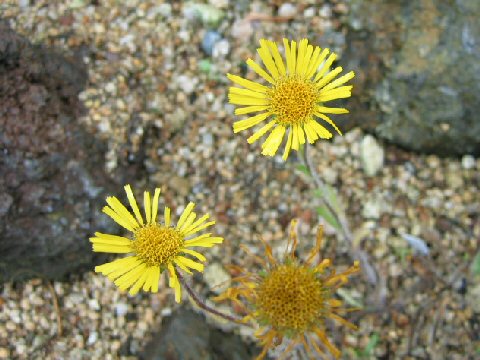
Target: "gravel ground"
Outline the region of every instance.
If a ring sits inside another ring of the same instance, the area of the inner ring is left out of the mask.
[[[34,42],[54,46],[69,54],[82,57],[88,66],[89,84],[81,96],[87,109],[87,115],[80,120],[90,132],[109,143],[104,167],[113,173],[129,163],[138,164],[142,170],[133,186],[138,189],[163,185],[166,202],[179,213],[187,200],[196,202],[200,212],[212,212],[217,220],[215,231],[226,238],[224,246],[214,248],[207,254],[210,264],[204,277],[195,277],[200,292],[207,296],[214,294],[213,286],[228,277],[222,265],[233,262],[248,266],[249,262],[238,249],[238,243],[246,244],[256,253],[263,251],[256,236],[261,234],[280,255],[285,244],[285,230],[291,218],[299,217],[302,243],[299,248],[300,254],[310,248],[318,221],[308,181],[296,168],[299,163],[294,155],[285,165],[280,158],[267,158],[260,155],[259,145],[248,146],[245,135],[232,133],[233,107],[226,104],[226,72],[245,73],[244,60],[254,56],[258,39],[265,37],[278,40],[283,36],[308,37],[314,43],[332,48],[341,54],[344,46],[343,16],[349,9],[339,0],[317,5],[315,1],[301,1],[298,6],[279,1],[246,1],[210,0],[211,8],[197,8],[191,4],[130,0],[83,1],[18,1],[6,0],[0,8],[3,17],[9,19],[13,28]],[[464,359],[479,356],[480,283],[467,266],[476,253],[480,236],[480,160],[467,155],[460,159],[447,159],[410,153],[389,145],[373,141],[358,128],[330,142],[317,142],[312,152],[320,174],[327,183],[339,189],[357,242],[369,255],[382,276],[380,285],[373,289],[358,275],[343,295],[349,302],[362,304],[366,309],[352,317],[360,327],[359,332],[336,331],[335,340],[343,345],[345,358],[354,358],[354,348],[361,349],[378,337],[378,342],[370,357],[417,358],[427,358],[440,353],[437,358]],[[0,358],[83,359],[136,358],[164,317],[169,316],[175,306],[169,289],[161,290],[157,295],[140,295],[133,298],[121,293],[105,278],[89,272],[64,283],[34,280],[21,284],[4,284],[0,293]],[[346,245],[337,241],[333,229],[328,229],[327,242],[322,252],[342,267],[350,264]],[[412,247],[400,236],[406,233],[422,238],[428,246],[429,256],[416,256]],[[361,159],[371,146],[379,146],[385,157],[377,164]],[[355,113],[338,118],[340,127]]]

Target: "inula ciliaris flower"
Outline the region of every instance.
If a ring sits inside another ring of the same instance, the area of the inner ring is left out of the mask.
[[[325,319],[330,318],[353,329],[357,328],[338,314],[350,310],[342,307],[342,302],[335,298],[335,291],[344,284],[348,282],[348,276],[360,270],[358,262],[343,272],[337,273],[333,270],[328,271],[331,264],[329,259],[314,263],[320,248],[322,239],[322,228],[320,227],[317,236],[316,246],[311,250],[304,262],[300,262],[294,255],[297,243],[296,233],[292,230],[289,239],[288,247],[291,251],[286,254],[284,260],[280,262],[273,257],[271,247],[264,242],[266,261],[258,256],[254,256],[264,270],[259,274],[248,272],[237,266],[231,266],[240,275],[232,280],[239,286],[229,288],[226,292],[218,296],[216,300],[230,299],[240,307],[247,314],[243,320],[256,322],[260,326],[255,334],[263,346],[263,350],[257,359],[262,359],[266,354],[268,350],[282,343],[284,339],[288,340],[284,354],[285,356],[298,345],[302,345],[312,359],[314,351],[321,354],[326,349],[336,357],[340,356],[340,352],[327,338],[325,327]],[[295,222],[291,222],[293,230]]]
[[[285,50],[286,65],[280,55],[276,42],[262,39],[257,51],[266,69],[250,59],[246,60],[248,65],[269,84],[265,85],[231,74],[227,74],[228,78],[237,85],[243,87],[229,87],[229,99],[230,103],[243,106],[236,109],[234,114],[239,115],[258,113],[245,119],[235,122],[233,128],[235,133],[245,130],[263,122],[269,121],[248,138],[248,143],[253,143],[266,134],[270,132],[262,146],[262,155],[274,156],[288,131],[287,139],[282,159],[286,160],[291,149],[298,150],[300,145],[305,143],[305,137],[310,144],[321,138],[327,139],[332,137],[332,133],[316,121],[320,118],[329,124],[341,135],[340,131],[332,120],[326,114],[337,114],[348,113],[347,109],[341,108],[324,107],[324,103],[337,99],[351,97],[352,86],[341,86],[354,77],[353,70],[335,80],[342,71],[342,67],[330,68],[337,56],[328,49],[311,46],[306,38],[298,42],[282,39]]]
[[[156,188],[152,200],[149,192],[144,191],[144,205],[145,219],[141,214],[130,185],[126,185],[125,190],[133,215],[115,196],[107,197],[106,201],[108,205],[103,208],[103,212],[109,216],[117,223],[132,233],[132,238],[96,232],[94,237],[90,238],[94,252],[119,253],[128,253],[132,255],[95,267],[95,272],[99,272],[105,275],[110,279],[122,290],[128,290],[132,296],[140,290],[158,292],[159,276],[164,270],[168,270],[169,280],[169,286],[175,290],[175,300],[180,303],[181,295],[180,284],[177,275],[177,267],[190,274],[192,269],[202,272],[204,267],[203,263],[206,259],[202,254],[189,248],[196,247],[211,247],[224,241],[221,237],[214,237],[209,233],[192,237],[196,233],[214,224],[214,221],[207,222],[209,215],[205,215],[196,220],[196,213],[192,211],[195,205],[190,202],[184,210],[175,227],[171,223],[170,208],[164,207],[164,224],[157,223],[157,214],[160,189]],[[189,256],[196,258],[199,262],[192,260]]]

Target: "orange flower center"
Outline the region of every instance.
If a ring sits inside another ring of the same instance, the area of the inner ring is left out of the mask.
[[[132,244],[132,248],[136,255],[149,266],[151,266],[170,263],[177,255],[184,241],[184,238],[180,232],[173,228],[169,228],[156,224],[150,224],[136,230],[134,234],[134,240]]]
[[[278,331],[286,335],[292,335],[310,330],[314,325],[318,326],[318,321],[323,318],[326,311],[325,304],[325,291],[321,281],[312,270],[304,266],[293,264],[285,264],[276,268],[266,276],[257,289],[257,294],[256,307],[259,312],[261,319]]]

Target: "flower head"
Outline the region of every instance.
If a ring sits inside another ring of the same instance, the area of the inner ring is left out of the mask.
[[[338,314],[353,309],[346,309],[342,307],[342,302],[334,297],[335,291],[344,284],[348,282],[348,276],[359,270],[359,265],[356,261],[353,266],[338,274],[333,270],[327,271],[331,264],[329,258],[313,264],[321,245],[322,235],[322,227],[319,228],[316,245],[307,256],[306,261],[300,262],[294,255],[297,242],[296,233],[293,229],[296,222],[292,222],[292,230],[289,239],[290,252],[286,254],[284,260],[280,262],[273,257],[271,247],[265,243],[265,250],[266,260],[252,254],[265,270],[260,274],[245,272],[243,268],[232,266],[233,270],[241,274],[232,280],[238,282],[238,286],[232,287],[215,299],[218,300],[230,299],[246,312],[244,322],[253,321],[260,325],[255,335],[259,338],[263,346],[263,350],[257,359],[262,359],[269,349],[281,344],[284,338],[289,339],[284,354],[288,353],[297,345],[301,344],[310,355],[314,352],[321,353],[325,352],[319,343],[337,358],[341,353],[328,339],[325,332],[325,319],[330,318],[353,329],[357,328]]]
[[[131,295],[137,294],[139,290],[157,292],[160,275],[164,270],[168,270],[169,280],[169,286],[175,290],[175,300],[180,303],[181,295],[180,284],[177,275],[177,267],[190,274],[192,269],[202,272],[204,267],[203,262],[207,259],[191,247],[211,247],[224,241],[221,237],[215,237],[208,233],[192,237],[196,233],[214,224],[214,221],[207,222],[209,215],[205,215],[196,220],[196,213],[192,211],[195,203],[189,203],[184,210],[179,219],[176,226],[171,225],[170,208],[164,207],[164,224],[157,223],[158,204],[160,189],[156,188],[152,200],[149,191],[144,191],[144,205],[145,219],[141,214],[130,185],[126,185],[125,189],[132,212],[127,209],[116,197],[112,196],[106,199],[108,205],[103,208],[103,212],[131,233],[131,238],[96,232],[95,237],[89,238],[95,252],[118,253],[128,253],[132,255],[95,267],[95,272],[99,272],[105,275],[110,279],[122,290],[128,290]]]
[[[270,132],[262,146],[262,154],[268,156],[274,156],[288,131],[283,159],[286,160],[291,149],[298,150],[300,145],[305,143],[305,137],[310,144],[321,138],[327,139],[332,137],[332,133],[317,122],[318,117],[327,122],[341,135],[340,131],[332,120],[326,114],[337,114],[348,113],[347,109],[326,107],[322,104],[335,99],[351,97],[352,86],[341,86],[354,77],[353,70],[335,80],[342,71],[342,67],[337,67],[330,71],[331,66],[337,56],[328,49],[323,49],[309,45],[307,38],[299,41],[297,51],[297,42],[283,39],[285,51],[286,66],[275,42],[262,39],[257,50],[266,70],[251,59],[247,59],[247,64],[260,76],[270,84],[265,85],[245,79],[235,75],[227,74],[228,78],[237,85],[243,87],[229,87],[229,102],[236,105],[246,105],[235,110],[235,115],[257,114],[236,122],[233,127],[235,133],[242,131],[268,120],[270,120],[256,131],[247,141],[253,143],[266,134]]]

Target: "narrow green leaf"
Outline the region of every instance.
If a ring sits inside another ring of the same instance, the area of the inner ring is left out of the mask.
[[[323,193],[321,189],[315,189],[313,192],[314,196],[319,197],[317,198],[321,198],[323,195]]]
[[[338,288],[340,289],[337,289],[337,294],[349,305],[358,308],[363,308],[363,304],[359,301],[354,298],[348,290],[342,288]]]
[[[326,198],[328,201],[333,207],[336,212],[343,212],[342,208],[341,208],[339,200],[337,191],[332,187],[328,185],[326,185],[321,188],[315,189],[313,192],[314,196],[320,198]]]
[[[337,221],[335,217],[330,211],[329,209],[324,206],[321,206],[316,208],[318,215],[322,217],[325,221],[333,227],[338,230],[340,229],[340,226]]]
[[[370,338],[364,350],[365,355],[370,359],[373,354],[373,352],[378,343],[379,339],[379,337],[378,333],[373,333]]]
[[[302,164],[298,164],[300,165],[297,165],[296,169],[300,171],[306,175],[309,176],[311,175],[308,168],[304,165]]]
[[[476,255],[472,263],[471,268],[471,272],[475,275],[480,275],[480,250]]]

